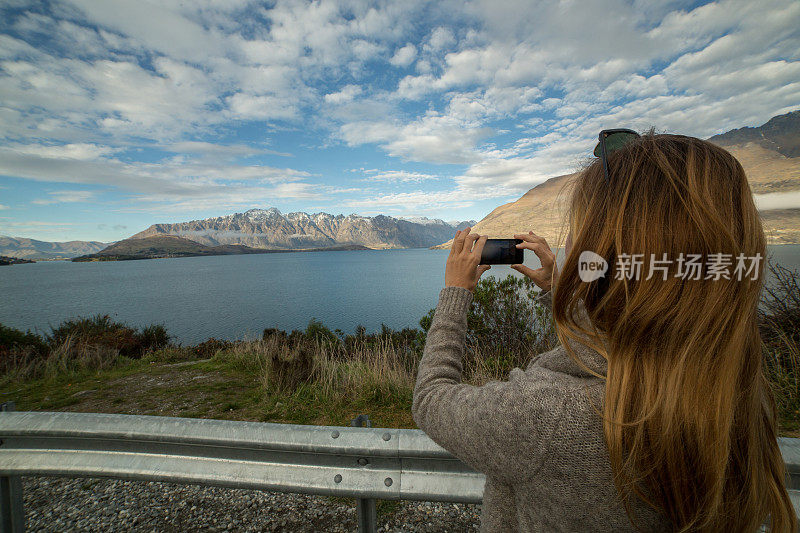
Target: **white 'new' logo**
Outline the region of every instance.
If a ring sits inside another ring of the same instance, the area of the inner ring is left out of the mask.
[[[580,279],[584,282],[591,282],[605,276],[608,269],[608,263],[603,257],[591,251],[582,251],[579,257],[579,263],[578,267]]]

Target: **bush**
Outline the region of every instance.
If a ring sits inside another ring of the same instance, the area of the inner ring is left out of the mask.
[[[46,354],[48,346],[42,336],[29,330],[24,333],[17,329],[0,324],[0,355],[7,353],[14,349],[20,349],[27,348],[32,352],[38,354]]]
[[[494,379],[505,379],[512,368],[525,368],[532,357],[556,346],[558,342],[549,309],[537,304],[534,300],[539,291],[531,279],[509,275],[504,279],[489,277],[480,280],[474,292],[473,302],[468,311],[466,345],[467,371],[473,373],[488,373]],[[427,334],[436,309],[431,309],[427,315],[420,320],[420,325]]]
[[[79,317],[75,319],[65,321],[51,332],[48,341],[51,349],[64,344],[69,338],[74,346],[99,346],[116,351],[120,355],[136,359],[141,358],[145,353],[170,346],[171,337],[163,325],[155,324],[144,327],[139,331],[120,322],[113,321],[109,315],[98,315],[91,317]]]
[[[91,317],[81,317],[64,321],[57,327],[51,329],[51,333],[45,337],[30,332],[26,333],[0,325],[0,367],[6,380],[18,380],[86,369],[97,370],[111,367],[119,362],[119,358],[139,359],[145,354],[171,347],[171,338],[164,326],[155,324],[137,330],[119,322],[114,321],[107,315],[98,315]]]
[[[136,330],[122,323],[113,321],[108,315],[101,315],[65,321],[51,332],[49,339],[51,348],[64,344],[69,339],[76,346],[100,346],[115,350],[121,355],[137,358],[142,356],[143,350],[142,342]]]
[[[26,375],[48,354],[48,345],[40,335],[29,331],[25,332],[0,324],[0,372],[7,378],[13,375]]]
[[[304,340],[298,342],[280,345],[279,349],[272,351],[271,356],[267,361],[267,365],[263,378],[267,387],[273,392],[281,394],[294,392],[300,385],[312,381],[315,366],[314,362],[315,356],[318,352],[321,345],[320,341]]]
[[[759,313],[759,325],[764,347],[764,371],[772,389],[783,425],[790,429],[797,429],[800,419],[800,273],[796,270],[792,271],[778,264],[768,262],[768,268],[771,274],[771,282],[765,285]]]
[[[220,351],[230,348],[233,344],[232,342],[218,339],[212,337],[194,347],[193,350],[198,357],[205,358],[210,358],[216,355]]]
[[[770,261],[767,266],[773,280],[764,287],[759,315],[762,338],[770,346],[782,345],[786,339],[796,345],[800,344],[800,272],[786,268]]]
[[[305,335],[308,339],[316,341],[325,342],[332,344],[338,344],[339,340],[340,340],[334,332],[317,320],[312,318],[309,323],[305,331]]]
[[[171,337],[164,326],[159,324],[152,324],[141,329],[139,336],[142,348],[145,352],[163,349],[171,345]]]

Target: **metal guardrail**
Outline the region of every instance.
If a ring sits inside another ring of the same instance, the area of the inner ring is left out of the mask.
[[[297,425],[109,414],[52,412],[12,412],[0,412],[0,517],[3,531],[24,531],[20,475],[55,475],[75,477],[99,477],[211,485],[359,498],[359,530],[375,531],[374,499],[481,503],[485,478],[451,455],[419,430]],[[800,508],[800,439],[782,438],[779,443],[790,473],[795,507]],[[365,421],[359,418],[353,421],[355,426]]]
[[[130,415],[54,412],[0,412],[0,499],[4,531],[23,531],[19,475],[54,475],[76,477],[100,477],[210,485],[358,498],[361,529],[374,531],[376,505],[370,499],[439,501],[477,503],[482,500],[484,477],[445,451],[420,430],[297,425]]]

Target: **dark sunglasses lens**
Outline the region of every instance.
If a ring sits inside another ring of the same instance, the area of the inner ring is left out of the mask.
[[[609,134],[605,137],[606,153],[609,154],[625,145],[627,143],[637,138],[638,134],[627,132],[615,132]],[[593,151],[593,154],[597,157],[602,157],[602,149],[601,144],[599,141]]]

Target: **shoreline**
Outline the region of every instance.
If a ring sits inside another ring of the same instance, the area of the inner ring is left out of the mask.
[[[432,247],[384,248],[370,248],[365,246],[360,248],[352,248],[338,247],[303,249],[253,249],[257,252],[241,253],[195,254],[133,258],[129,260],[150,259],[159,259],[187,257],[196,257],[230,255],[260,255],[272,253],[318,252],[335,251],[389,251],[422,250],[437,251],[448,250],[448,247],[438,247],[442,245],[437,245]],[[17,259],[23,259],[35,263],[78,262],[102,262],[111,260],[100,260],[74,261],[78,258],[83,256],[52,258],[43,258],[32,256],[22,258],[13,256],[7,256]],[[767,246],[771,248],[782,248],[796,246],[800,246],[800,243],[768,243]],[[558,247],[559,251],[564,247]]]

